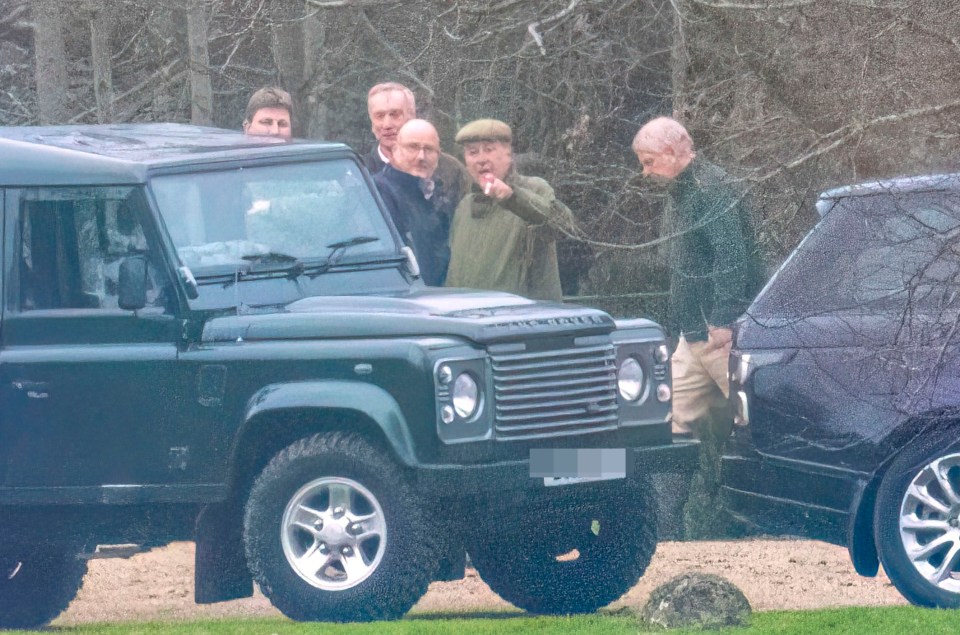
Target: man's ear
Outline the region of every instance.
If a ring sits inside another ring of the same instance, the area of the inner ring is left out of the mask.
[[[242,129],[244,133],[246,133],[250,124],[250,120],[246,119],[242,122]]]

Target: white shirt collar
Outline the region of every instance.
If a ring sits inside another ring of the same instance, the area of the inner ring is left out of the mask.
[[[390,160],[382,151],[380,144],[378,142],[377,151],[382,161],[386,164],[390,164],[391,162]]]

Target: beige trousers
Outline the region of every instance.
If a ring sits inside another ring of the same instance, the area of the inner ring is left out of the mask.
[[[707,342],[688,342],[681,336],[676,350],[671,358],[673,399],[672,404],[672,432],[677,433],[699,433],[692,424],[709,420],[712,414],[719,410],[724,412],[727,407],[726,401],[729,392],[728,373],[728,349],[725,347],[706,352]]]

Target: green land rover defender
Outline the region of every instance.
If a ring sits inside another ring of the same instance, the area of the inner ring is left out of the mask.
[[[0,628],[40,626],[57,616],[76,595],[91,557],[121,556],[178,540],[196,541],[196,601],[206,603],[249,596],[255,583],[278,609],[295,620],[374,620],[401,617],[435,581],[463,577],[467,553],[482,578],[505,599],[533,613],[589,612],[618,598],[641,577],[657,545],[657,504],[652,477],[688,459],[695,447],[671,439],[668,353],[662,328],[648,320],[615,321],[597,309],[534,301],[504,293],[426,287],[355,153],[341,144],[249,137],[236,132],[174,124],[0,128],[0,210],[2,217],[0,304]]]

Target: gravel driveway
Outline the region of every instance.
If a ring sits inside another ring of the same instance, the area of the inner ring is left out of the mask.
[[[744,540],[731,542],[662,542],[644,578],[613,607],[623,604],[641,606],[655,586],[684,571],[697,570],[725,576],[742,589],[755,610],[819,608],[837,606],[874,606],[906,603],[882,573],[876,578],[862,578],[855,573],[844,548],[813,541],[785,540]],[[279,614],[259,592],[252,598],[201,607],[193,603],[193,543],[176,543],[170,546],[124,560],[94,560],[78,597],[54,624],[64,625],[81,623],[233,616],[266,616]],[[435,583],[412,611],[484,611],[510,609],[510,605],[491,592],[471,569],[465,580]]]

